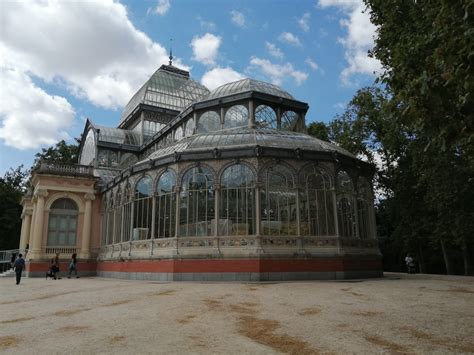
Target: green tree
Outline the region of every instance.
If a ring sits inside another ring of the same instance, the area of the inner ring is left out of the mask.
[[[307,126],[308,134],[317,138],[325,141],[329,141],[329,129],[327,125],[325,123],[321,122],[312,122]]]
[[[36,154],[35,157],[34,166],[38,165],[40,161],[46,161],[58,163],[72,164],[76,164],[78,160],[79,150],[78,144],[69,144],[62,140],[54,146],[47,148],[42,148],[42,151]]]
[[[378,34],[372,54],[382,63],[384,71],[380,78],[394,101],[402,104],[396,106],[395,115],[400,127],[404,126],[409,142],[402,166],[397,170],[401,181],[410,176],[413,187],[410,195],[418,198],[422,208],[421,219],[416,223],[415,234],[426,233],[429,243],[439,245],[443,253],[447,274],[454,272],[449,250],[462,249],[465,274],[471,274],[470,252],[473,248],[472,234],[474,215],[474,190],[472,186],[474,171],[474,21],[473,13],[474,7],[472,0],[449,1],[445,0],[417,1],[393,0],[365,0],[373,22],[378,28]],[[404,196],[400,186],[398,193],[403,202],[410,202]]]
[[[21,226],[21,219],[22,207],[20,203],[22,196],[26,193],[29,175],[29,171],[23,169],[23,165],[22,165],[15,169],[11,169],[2,177],[0,177],[0,250],[11,249],[18,249]]]

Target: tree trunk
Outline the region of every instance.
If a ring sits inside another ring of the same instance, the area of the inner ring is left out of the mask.
[[[419,244],[418,248],[418,252],[419,258],[418,256],[419,272],[422,273],[426,273],[426,271],[424,259],[423,254],[422,248]]]
[[[462,250],[464,265],[464,275],[468,276],[473,275],[473,272],[471,260],[468,247],[466,241],[464,240],[463,239],[461,248]]]
[[[446,270],[447,275],[453,275],[452,266],[447,252],[445,243],[443,239],[440,240],[441,246],[441,247],[445,264]]]

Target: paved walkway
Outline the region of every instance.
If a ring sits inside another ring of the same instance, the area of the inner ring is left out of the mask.
[[[0,278],[0,352],[16,354],[93,353],[136,354],[150,353],[177,354],[233,354],[237,353],[260,354],[286,353],[299,354],[338,353],[378,354],[383,353],[474,353],[474,278],[425,275],[386,274],[384,279],[345,281],[323,281],[276,283],[202,283],[186,282],[164,283],[94,278],[51,280],[24,278],[18,287],[12,278]]]

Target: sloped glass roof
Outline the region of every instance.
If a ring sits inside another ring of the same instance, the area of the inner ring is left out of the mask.
[[[162,65],[151,77],[137,92],[132,98],[126,106],[121,117],[120,123],[124,122],[140,103],[146,104],[163,108],[181,111],[194,102],[199,101],[207,97],[209,91],[206,87],[195,81],[189,78],[189,73],[186,72],[172,66]]]
[[[321,140],[303,133],[277,130],[277,129],[242,127],[204,134],[200,134],[185,138],[178,142],[159,149],[148,156],[145,160],[155,159],[179,152],[204,151],[209,151],[215,148],[236,148],[250,146],[272,147],[286,149],[296,149],[326,152],[336,152],[354,158],[356,157],[344,149],[330,143]]]
[[[98,140],[103,142],[107,142],[121,144],[136,145],[140,145],[140,134],[136,132],[123,129],[113,128],[102,126],[95,125],[95,129],[99,130]]]
[[[217,88],[210,93],[207,99],[213,99],[250,91],[254,91],[289,99],[294,100],[294,97],[279,87],[275,85],[268,83],[248,78],[241,80],[225,84]]]

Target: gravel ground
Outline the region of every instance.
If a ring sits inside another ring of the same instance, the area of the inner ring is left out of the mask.
[[[260,354],[289,353],[293,354],[346,353],[368,354],[377,353],[474,353],[474,278],[433,275],[412,275],[387,273],[383,279],[340,281],[323,281],[264,283],[231,283],[177,282],[165,283],[94,278],[50,280],[23,278],[20,285],[16,286],[13,278],[0,278],[0,352],[20,354],[60,354],[93,353],[134,354],[157,353],[232,354],[237,353]]]

